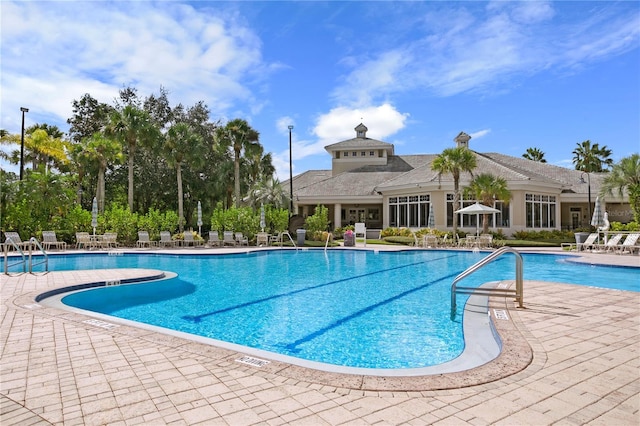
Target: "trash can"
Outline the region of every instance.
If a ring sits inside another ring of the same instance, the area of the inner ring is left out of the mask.
[[[306,230],[304,229],[298,229],[296,230],[297,238],[297,245],[300,246],[304,246],[305,242],[306,234]]]
[[[586,240],[590,234],[587,232],[577,232],[573,235],[575,235],[576,247],[577,250],[580,251],[581,246]]]

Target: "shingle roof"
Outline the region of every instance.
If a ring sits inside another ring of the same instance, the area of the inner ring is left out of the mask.
[[[389,149],[393,149],[393,144],[369,138],[360,138],[356,138],[350,139],[326,146],[324,147],[327,151],[339,149],[363,149],[361,148],[370,149],[382,148]]]

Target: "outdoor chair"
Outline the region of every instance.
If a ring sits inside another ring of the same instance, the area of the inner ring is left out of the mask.
[[[151,248],[156,246],[156,242],[155,241],[151,241],[150,238],[148,231],[138,231],[138,240],[135,245],[139,248]]]
[[[606,243],[602,244],[598,244],[595,246],[597,249],[605,252],[617,250],[618,249],[618,245],[621,241],[623,236],[623,234],[616,234],[611,237],[610,237]]]
[[[49,250],[53,248],[56,249],[67,250],[67,243],[63,241],[58,241],[55,231],[42,231],[43,239],[42,246],[44,250]]]
[[[232,231],[224,231],[223,236],[223,246],[230,245],[230,246],[234,246],[236,245],[236,241],[235,239]]]
[[[209,236],[208,245],[211,247],[220,247],[222,246],[222,242],[219,237],[218,231],[214,231],[209,231]]]
[[[592,250],[595,246],[597,244],[596,241],[598,237],[598,233],[591,233],[584,242],[576,244],[576,249],[577,251],[588,250]]]
[[[366,228],[365,223],[355,223],[354,236],[354,241],[357,246],[357,239],[360,234],[363,238],[365,248],[366,246],[366,238],[367,240],[366,233]]]
[[[9,250],[13,250],[15,244],[15,246],[21,249],[25,249],[29,247],[31,243],[28,241],[22,241],[18,233],[16,232],[5,232],[5,244]]]
[[[243,245],[248,246],[248,238],[243,235],[244,234],[240,232],[236,232],[235,235],[235,239],[237,244],[241,246]]]
[[[269,234],[266,232],[259,232],[256,236],[256,246],[267,246],[269,243]]]
[[[438,247],[439,244],[438,237],[434,235],[424,235],[423,238],[423,244],[422,244],[424,248],[433,248]]]
[[[636,245],[640,236],[640,234],[636,233],[632,233],[627,235],[623,243],[618,246],[619,248],[616,254],[622,254],[627,253],[633,254],[636,250],[640,250],[640,247]]]
[[[194,247],[199,246],[202,244],[202,240],[198,239],[195,238],[193,232],[191,231],[185,231],[183,234],[183,246],[192,246]]]
[[[283,238],[283,233],[280,232],[273,235],[269,236],[269,240],[268,244],[271,245],[278,244],[281,246],[282,246]]]
[[[176,241],[172,239],[171,235],[169,231],[161,231],[160,234],[160,240],[158,243],[159,246],[164,247],[175,247],[176,245]]]
[[[492,239],[493,239],[492,235],[487,234],[483,234],[479,236],[478,243],[478,247],[484,249],[491,248],[492,244]]]
[[[120,245],[117,241],[117,233],[110,232],[104,234],[101,242],[100,243],[101,247],[107,249],[112,248],[116,248]]]
[[[88,232],[77,232],[76,235],[76,249],[89,249],[93,246],[90,235]]]

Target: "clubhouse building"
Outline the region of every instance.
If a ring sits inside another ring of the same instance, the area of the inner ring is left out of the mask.
[[[415,230],[428,227],[430,207],[433,206],[435,228],[439,230],[451,230],[453,225],[453,208],[454,188],[451,173],[440,176],[430,167],[438,154],[394,155],[394,145],[366,137],[367,127],[361,123],[355,129],[355,137],[324,147],[332,159],[332,170],[310,170],[293,177],[294,212],[303,218],[313,213],[318,204],[328,207],[332,229],[363,221],[369,229],[383,229],[389,227],[406,227]],[[505,179],[511,194],[511,201],[495,200],[494,208],[500,211],[490,216],[490,231],[501,230],[506,236],[522,230],[534,231],[585,228],[590,222],[589,212],[593,211],[603,174],[585,173],[575,170],[497,153],[480,153],[472,150],[478,161],[472,175],[488,173]],[[601,206],[608,212],[609,220],[626,223],[634,219],[628,200],[615,195],[601,201]],[[475,232],[477,217],[473,215],[459,215],[458,228],[467,232]],[[462,132],[454,139],[455,145],[469,147],[470,136]],[[465,171],[460,178],[460,190],[469,184],[473,177]],[[475,199],[461,199],[460,208],[473,204]],[[287,180],[282,186],[290,186]]]

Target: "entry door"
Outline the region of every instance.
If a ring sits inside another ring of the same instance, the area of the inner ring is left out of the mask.
[[[571,215],[571,219],[572,229],[575,229],[580,227],[581,223],[580,224],[580,219],[581,213],[579,212],[573,212],[572,210]]]

